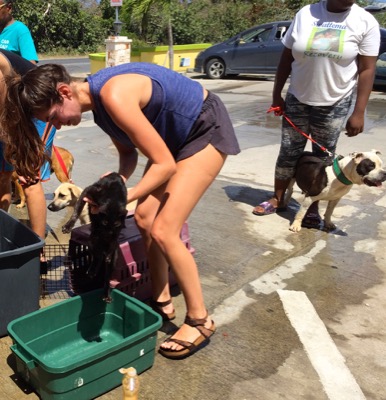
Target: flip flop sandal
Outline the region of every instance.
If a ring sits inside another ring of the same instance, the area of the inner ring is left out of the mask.
[[[260,203],[259,205],[253,209],[252,214],[260,216],[269,215],[273,214],[277,212],[286,211],[286,207],[275,207],[270,203],[267,201]],[[257,209],[259,207],[261,208],[265,211],[257,211]]]
[[[303,218],[301,226],[305,228],[313,229],[311,228],[319,229],[321,222],[322,224],[322,220],[321,218],[318,214],[314,213],[310,213]]]
[[[176,316],[175,314],[175,310],[174,310],[170,313],[166,313],[161,309],[164,307],[172,303],[172,299],[171,298],[168,300],[163,302],[159,302],[152,299],[150,301],[150,307],[157,313],[162,317],[163,321],[169,321],[174,320]]]
[[[196,328],[200,332],[200,336],[193,342],[184,341],[170,337],[163,342],[166,343],[175,343],[182,347],[182,348],[178,350],[168,349],[160,347],[158,351],[162,355],[167,358],[172,359],[182,359],[187,357],[191,355],[209,343],[211,336],[215,333],[216,329],[213,320],[211,320],[211,327],[207,329],[204,325],[207,320],[208,313],[205,318],[201,319],[193,319],[187,316],[186,317],[184,323],[190,326]]]

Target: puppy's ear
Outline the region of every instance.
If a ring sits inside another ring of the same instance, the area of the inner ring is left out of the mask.
[[[82,190],[74,185],[68,185],[68,189],[71,195],[72,200],[73,199],[77,199],[79,198],[82,191]]]
[[[364,154],[360,152],[354,152],[350,154],[352,158],[355,162],[357,164],[364,158]]]
[[[77,199],[79,196],[80,195],[76,195],[76,194],[71,186],[69,186],[68,189],[70,193],[72,199]]]
[[[382,154],[379,150],[373,149],[370,151],[374,153],[377,155],[381,155]]]

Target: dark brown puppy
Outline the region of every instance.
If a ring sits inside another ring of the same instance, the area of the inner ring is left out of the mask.
[[[117,259],[119,246],[118,239],[120,233],[125,224],[125,220],[127,213],[126,205],[127,197],[127,189],[121,176],[117,173],[113,172],[103,177],[93,184],[85,188],[79,198],[74,208],[74,212],[70,219],[62,228],[63,233],[69,233],[74,226],[82,211],[86,203],[84,199],[87,198],[92,203],[89,206],[89,213],[91,224],[90,242],[89,243],[90,261],[87,273],[92,278],[103,275],[104,287],[104,299],[107,303],[111,301],[110,292],[110,283],[111,275]]]

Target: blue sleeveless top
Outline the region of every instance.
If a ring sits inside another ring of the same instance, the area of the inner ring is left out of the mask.
[[[100,70],[87,78],[95,107],[93,111],[95,123],[110,136],[122,144],[131,147],[135,147],[126,133],[115,124],[101,103],[100,92],[105,83],[111,78],[121,74],[139,74],[149,77],[152,81],[152,96],[146,107],[142,110],[145,116],[164,140],[171,153],[175,155],[177,151],[184,143],[190,131],[202,108],[203,102],[203,87],[198,83],[164,67],[148,63],[139,62],[125,64]]]

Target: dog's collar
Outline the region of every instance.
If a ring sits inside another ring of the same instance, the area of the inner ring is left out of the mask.
[[[333,170],[338,180],[342,183],[346,185],[352,185],[353,183],[347,178],[346,177],[340,168],[339,164],[339,160],[344,157],[339,156],[335,158],[333,162]]]

